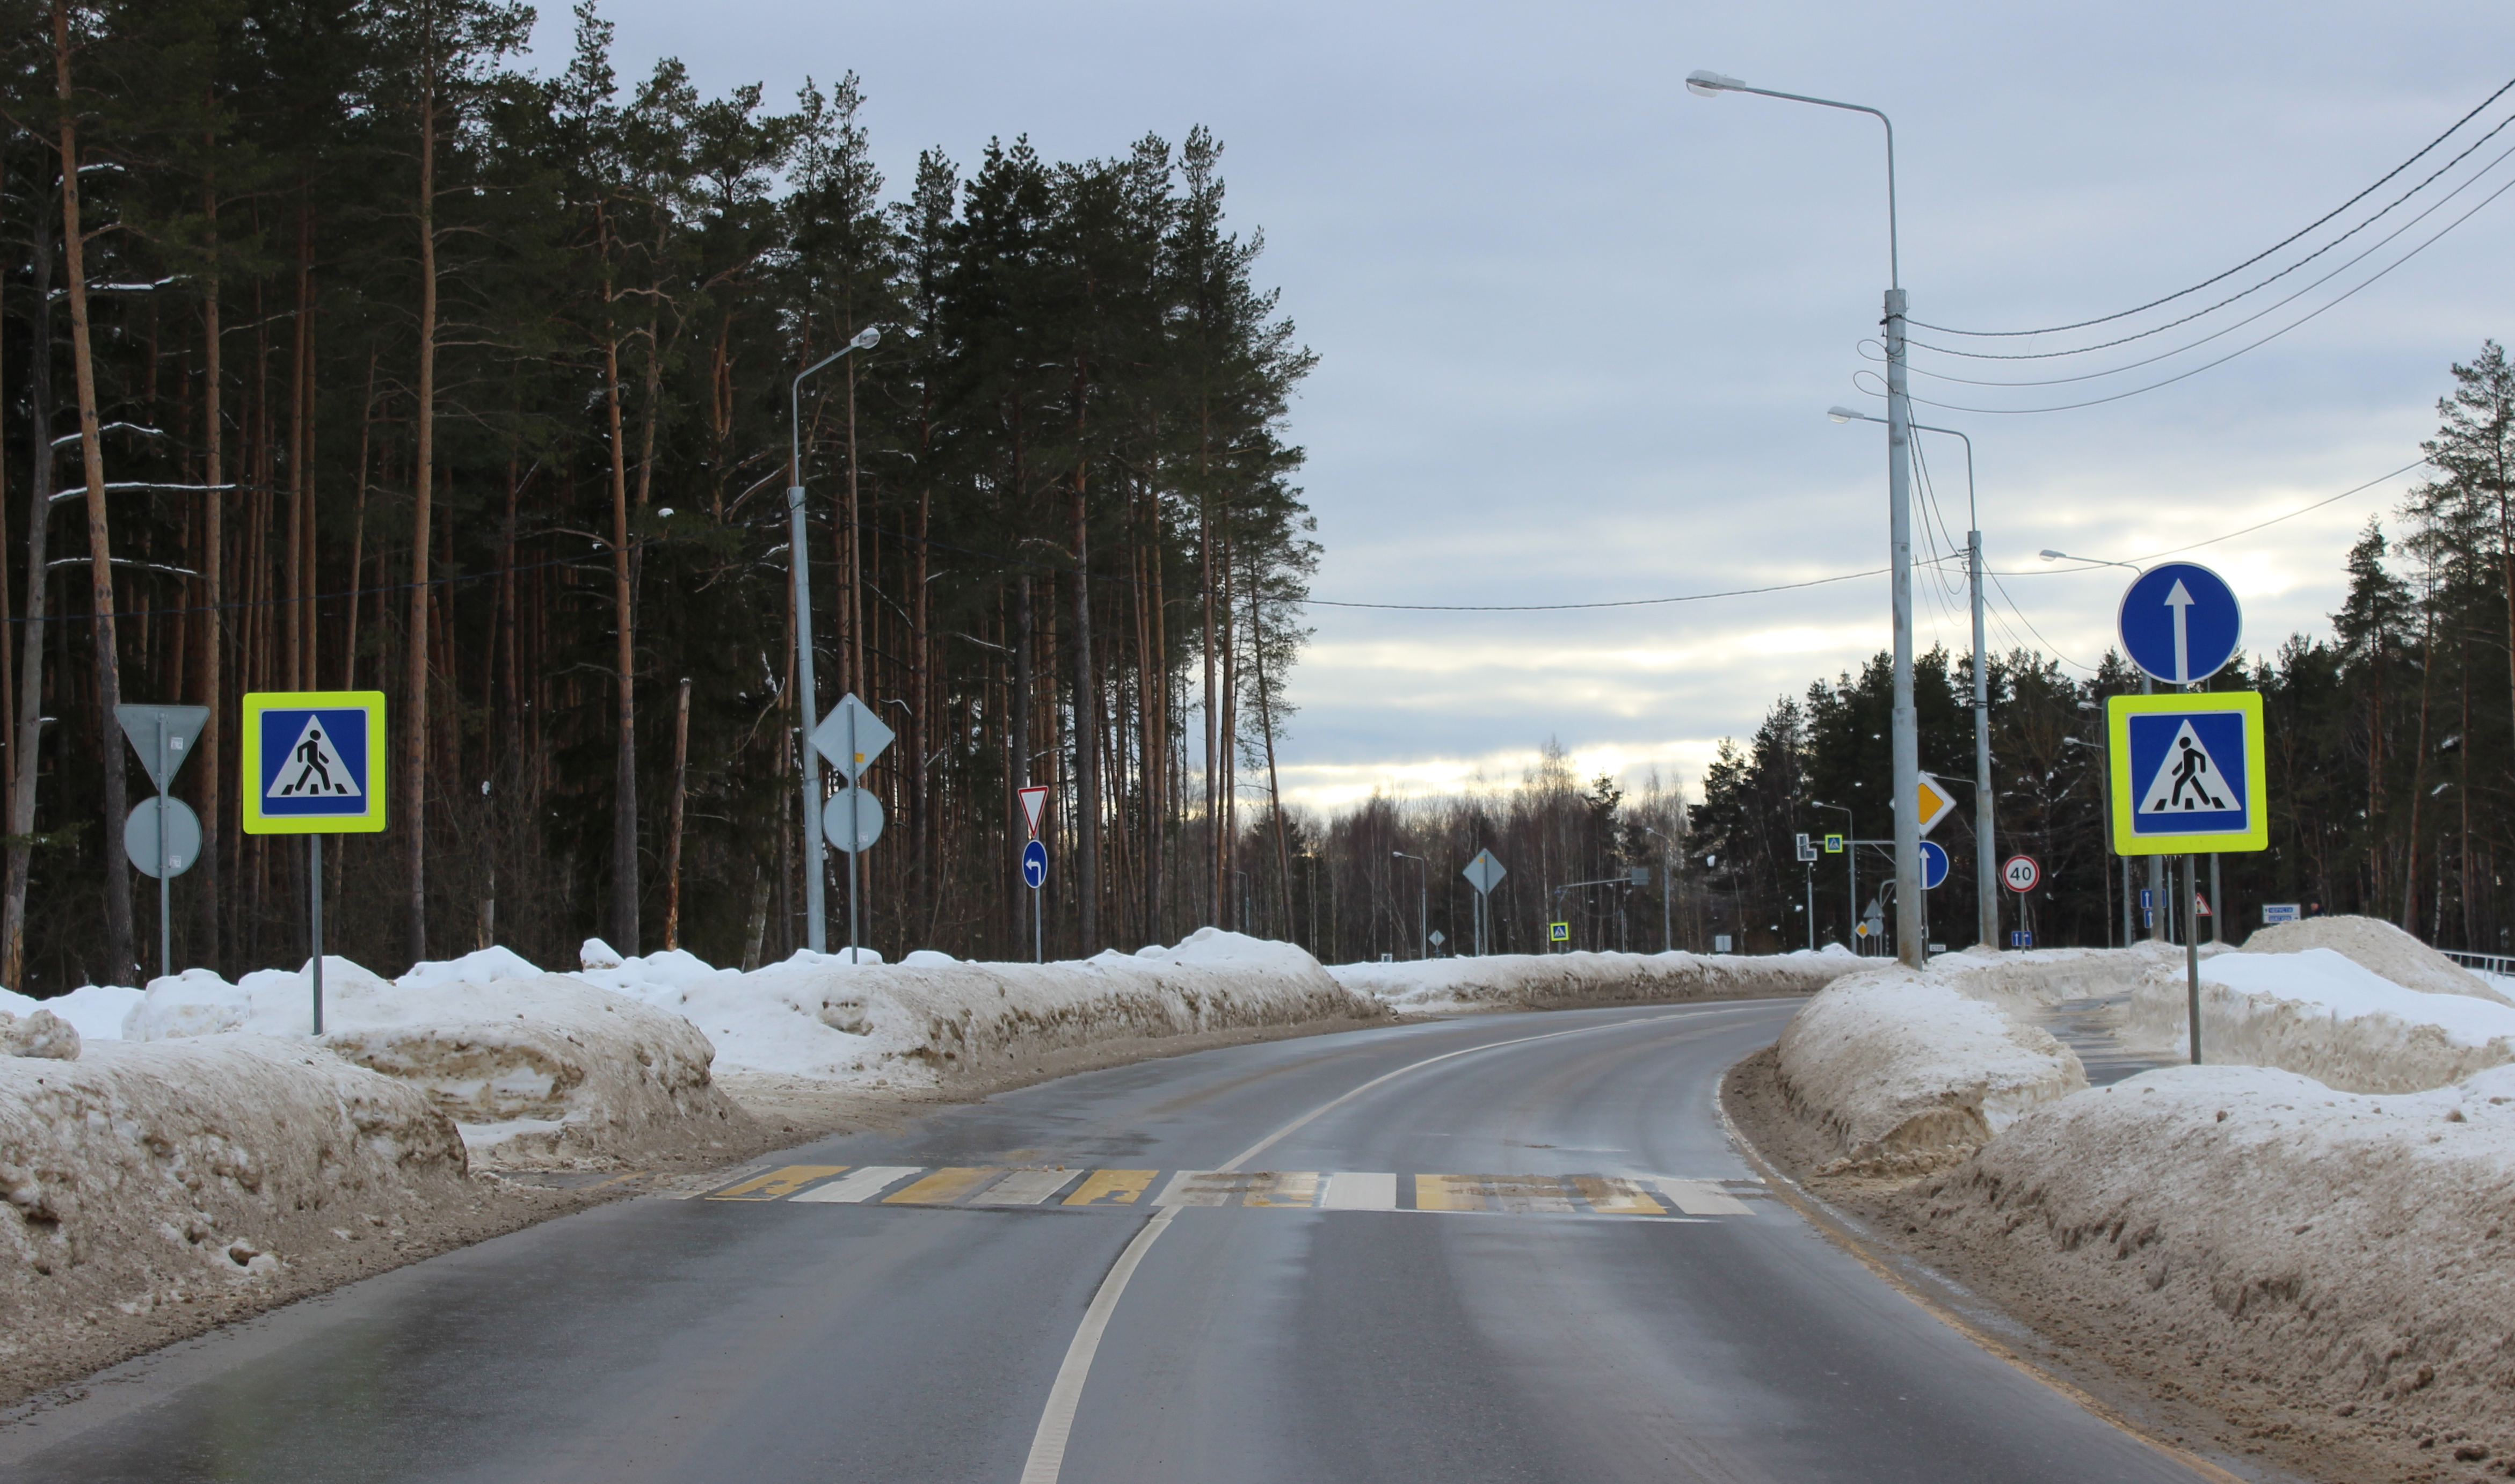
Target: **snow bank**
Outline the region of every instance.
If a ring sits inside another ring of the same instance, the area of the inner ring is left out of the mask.
[[[1867,969],[1835,982],[1813,998],[1787,1025],[1777,1047],[1780,1077],[1792,1100],[1833,1134],[1846,1160],[1912,1172],[1961,1159],[2037,1105],[2087,1087],[2084,1070],[2077,1055],[2046,1032],[1964,992],[1962,985],[1986,966],[1942,961],[1919,972],[1895,964]]]
[[[2204,961],[2200,970],[2204,1060],[2286,1068],[2347,1092],[2397,1092],[2443,1087],[2482,1069],[2515,1061],[2515,1009],[2474,996],[2410,989],[2331,948],[2312,947],[2258,955],[2249,948]],[[2124,1041],[2159,1051],[2180,1051],[2188,1045],[2188,981],[2183,971],[2154,970],[2136,988],[2123,1029]]]
[[[488,949],[451,962],[422,964],[396,981],[387,981],[345,958],[325,957],[325,1049],[419,1089],[462,1127],[467,1143],[503,1165],[637,1161],[727,1142],[747,1129],[748,1118],[712,1084],[712,1047],[690,1023],[565,975],[548,974],[506,949]],[[310,1033],[310,983],[305,971],[258,970],[232,985],[207,969],[156,980],[125,1022],[129,1040],[151,1043],[236,1031],[305,1041]]]
[[[2315,948],[2336,951],[2367,969],[2404,987],[2428,994],[2472,996],[2515,1006],[2486,975],[2466,969],[2389,922],[2360,916],[2340,915],[2269,926],[2254,931],[2243,946],[2248,954],[2292,954]]]
[[[2302,1075],[2274,1069],[2209,1066],[2154,1071],[2046,1106],[2019,1121],[1967,1165],[1918,1188],[1915,1205],[1935,1234],[1969,1246],[2001,1270],[2041,1266],[2134,1348],[2187,1355],[2198,1370],[2272,1381],[2289,1405],[2340,1412],[2404,1437],[2449,1430],[2503,1441],[2515,1428],[2515,1347],[2507,1343],[2515,1286],[2515,1068],[2492,1069],[2436,1092],[2373,1096],[2335,1092]]]
[[[328,1229],[382,1224],[389,1214],[453,1199],[463,1192],[467,1155],[454,1126],[422,1090],[350,1064],[307,1043],[224,1033],[167,1045],[90,1044],[76,1061],[0,1056],[0,1290],[13,1322],[0,1329],[0,1356],[37,1350],[110,1306],[127,1313],[264,1283],[296,1252],[337,1239]]]
[[[846,955],[803,953],[749,973],[714,969],[687,953],[661,953],[582,973],[586,981],[689,1019],[714,1044],[720,1066],[877,1086],[927,1086],[1017,1066],[1037,1053],[1101,1044],[1385,1013],[1376,1002],[1347,990],[1299,948],[1208,928],[1176,946],[1046,965],[958,963],[941,954],[919,952],[900,965],[849,964]]]
[[[1332,966],[1327,972],[1347,989],[1405,1012],[1427,1013],[1564,1008],[1590,1005],[1811,994],[1864,962],[1831,945],[1828,950],[1769,956],[1595,953],[1490,956]]]

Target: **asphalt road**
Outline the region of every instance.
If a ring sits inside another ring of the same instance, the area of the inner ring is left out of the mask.
[[[896,1134],[837,1137],[729,1175],[713,1196],[623,1201],[399,1270],[103,1373],[74,1399],[0,1430],[0,1477],[66,1481],[1233,1481],[1566,1480],[2154,1481],[2201,1477],[1986,1353],[1883,1283],[1759,1188],[1721,1132],[1712,1092],[1723,1068],[1773,1038],[1796,1001],[1478,1017],[1221,1050],[1077,1076],[937,1113]]]

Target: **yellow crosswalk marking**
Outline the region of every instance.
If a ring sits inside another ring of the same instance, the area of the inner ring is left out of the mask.
[[[1091,1173],[1080,1187],[1061,1203],[1068,1206],[1130,1205],[1135,1204],[1160,1172],[1156,1170],[1098,1170]]]
[[[1480,1211],[1487,1208],[1473,1176],[1438,1175],[1419,1175],[1415,1177],[1416,1209],[1423,1211]]]
[[[1250,1207],[1286,1207],[1308,1208],[1316,1204],[1320,1180],[1315,1172],[1264,1172],[1252,1175],[1242,1203]]]
[[[920,1204],[934,1205],[951,1204],[991,1178],[1004,1173],[1000,1168],[940,1168],[924,1178],[886,1198],[883,1204]]]
[[[844,1166],[794,1165],[769,1172],[709,1195],[709,1200],[735,1200],[767,1201],[783,1198],[814,1180],[838,1174],[849,1167]]]
[[[1606,1215],[1665,1216],[1668,1209],[1647,1194],[1632,1179],[1611,1176],[1574,1175],[1570,1181],[1595,1213]]]

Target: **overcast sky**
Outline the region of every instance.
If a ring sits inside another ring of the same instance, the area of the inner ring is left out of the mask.
[[[2014,4],[1496,5],[860,4],[835,0],[609,0],[624,79],[674,54],[712,91],[758,79],[782,103],[806,76],[861,75],[874,145],[897,191],[927,145],[970,164],[990,138],[1027,134],[1051,159],[1101,155],[1203,122],[1223,139],[1232,220],[1267,236],[1258,270],[1321,360],[1293,413],[1325,556],[1314,596],[1354,601],[1494,604],[1658,598],[1793,583],[1884,566],[1884,430],[1827,421],[1832,403],[1882,411],[1860,343],[1875,335],[1887,268],[1881,132],[1873,118],[1752,97],[1687,95],[1688,70],[1879,106],[1896,121],[1904,279],[1915,319],[1961,328],[2027,329],[2115,312],[2219,273],[2340,205],[2515,75],[2515,5],[2486,3],[2018,6]],[[2039,549],[2141,558],[2293,511],[2415,460],[2453,362],[2515,333],[2515,197],[2501,199],[2350,299],[2229,364],[2106,406],[2024,417],[1916,408],[1917,418],[1973,435],[1990,565],[2006,576],[1992,638],[2092,665],[2107,645],[2123,571],[2055,573]],[[1855,665],[1889,641],[1883,576],[1763,596],[1568,614],[1313,611],[1316,638],[1295,677],[1285,783],[1312,804],[1512,780],[1547,737],[1632,782],[1653,764],[1694,789],[1719,737],[1748,734],[1775,697]],[[2227,574],[2246,603],[2248,648],[2329,629],[2346,547],[2370,515],[2388,513],[2415,474],[2192,555]],[[2511,160],[2356,269],[2204,350],[2072,387],[1986,391],[1917,375],[1915,395],[1975,407],[2031,407],[2107,394],[2207,361],[2329,303],[2515,176]],[[1916,581],[1920,644],[1969,642],[1960,574]],[[1925,446],[1954,540],[1965,529],[1961,450]],[[1917,352],[1915,365],[1961,376],[2070,375],[2072,362],[1973,363]],[[542,57],[564,60],[567,16],[543,15]],[[2515,141],[2512,128],[2445,184],[2454,185]],[[2300,286],[2360,250],[2365,237],[2282,287]],[[2086,371],[2185,342],[2160,335]]]

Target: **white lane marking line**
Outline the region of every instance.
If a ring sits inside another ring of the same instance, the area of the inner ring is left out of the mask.
[[[1037,1205],[1054,1195],[1077,1177],[1078,1172],[1059,1170],[1045,1171],[1019,1170],[1010,1174],[969,1204],[976,1206]]]
[[[1654,1181],[1686,1216],[1752,1216],[1750,1207],[1718,1189],[1709,1181],[1666,1176],[1654,1176]]]
[[[1055,1378],[1021,1474],[1021,1484],[1057,1484],[1073,1422],[1094,1354],[1121,1296],[1145,1254],[1177,1216],[1177,1207],[1160,1210],[1129,1243],[1093,1297]]]
[[[1390,1211],[1396,1210],[1397,1178],[1394,1173],[1336,1172],[1330,1175],[1318,1207],[1327,1210]]]
[[[862,1203],[879,1194],[883,1189],[906,1176],[921,1173],[924,1167],[894,1167],[873,1166],[860,1169],[837,1180],[811,1188],[789,1198],[792,1202],[828,1203]]]
[[[1020,1484],[1057,1484],[1073,1422],[1096,1348],[1120,1296],[1152,1244],[1168,1229],[1181,1208],[1164,1205],[1129,1244],[1093,1297],[1054,1381],[1020,1478]],[[1428,1057],[1383,1074],[1286,1124],[1212,1173],[1231,1173],[1283,1138],[1342,1104],[1408,1072],[1481,1051],[1687,1017],[1703,1012],[1693,1010],[1489,1043]],[[1722,1010],[1740,1009],[1733,1003]]]

